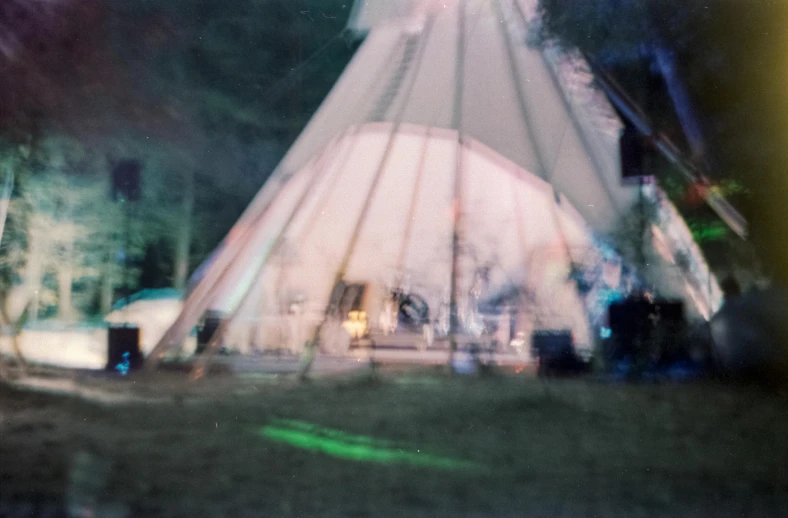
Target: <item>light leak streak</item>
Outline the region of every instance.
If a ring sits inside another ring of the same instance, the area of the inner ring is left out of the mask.
[[[423,453],[419,450],[409,451],[391,441],[360,435],[352,435],[341,431],[324,428],[300,421],[288,420],[275,420],[273,425],[263,426],[257,430],[257,434],[274,441],[284,443],[311,451],[321,452],[331,456],[350,460],[388,464],[406,464],[448,470],[483,471],[485,467],[475,462]]]

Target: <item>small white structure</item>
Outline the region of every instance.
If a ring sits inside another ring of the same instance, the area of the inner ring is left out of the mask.
[[[105,369],[108,356],[108,340],[107,325],[130,324],[140,327],[140,348],[144,356],[148,355],[177,317],[182,308],[181,292],[174,290],[145,290],[130,297],[131,302],[125,305],[122,300],[105,319],[103,325],[43,320],[30,324],[19,335],[18,344],[26,360],[38,364],[81,369]],[[187,356],[193,354],[196,347],[196,337],[190,336],[184,340],[181,348],[169,351],[172,355]],[[13,357],[13,345],[11,336],[7,334],[0,337],[0,354]]]
[[[18,344],[26,360],[32,363],[79,369],[103,369],[107,362],[107,333],[105,327],[77,327],[70,325],[53,323],[32,328],[24,329],[18,338]],[[14,356],[11,335],[0,336],[0,354],[10,357]]]
[[[183,305],[181,298],[183,293],[177,290],[164,289],[162,290],[145,290],[129,297],[130,302],[126,305],[122,299],[104,319],[108,324],[131,324],[140,328],[140,348],[144,356],[147,356],[175,320],[182,309]]]

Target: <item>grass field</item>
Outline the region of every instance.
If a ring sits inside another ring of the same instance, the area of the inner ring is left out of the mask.
[[[788,516],[788,398],[748,388],[709,384],[685,385],[609,385],[582,380],[545,382],[528,377],[450,379],[424,374],[391,374],[376,383],[361,379],[317,380],[305,386],[267,380],[211,378],[198,387],[183,388],[172,374],[151,379],[131,378],[113,384],[152,401],[104,406],[76,399],[0,388],[0,501],[7,508],[20,502],[42,502],[61,507],[73,483],[68,481],[78,452],[85,452],[107,473],[95,481],[101,505],[113,504],[128,516],[391,517],[492,517]],[[80,383],[108,384],[99,380]]]

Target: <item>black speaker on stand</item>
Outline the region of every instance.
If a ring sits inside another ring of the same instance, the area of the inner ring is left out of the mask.
[[[590,371],[590,364],[581,360],[575,352],[573,336],[570,330],[560,329],[562,330],[536,330],[532,333],[531,342],[532,356],[538,358],[538,376],[558,375],[557,376],[575,375]]]
[[[204,315],[202,325],[198,327],[197,336],[197,344],[195,354],[202,354],[206,349],[214,335],[222,324],[225,315],[219,312],[209,310]]]
[[[129,252],[131,237],[131,205],[141,199],[141,176],[142,164],[138,160],[130,159],[111,161],[111,200],[121,203],[124,209],[125,227],[123,254],[123,297],[127,307],[130,302],[131,289],[128,276],[129,268]],[[113,371],[117,370],[123,374],[141,367],[143,359],[140,349],[140,329],[137,325],[125,324],[108,328],[108,358],[106,369]]]
[[[627,122],[624,126],[623,130],[619,139],[621,175],[623,181],[638,179],[645,176],[645,156],[647,148],[645,138],[632,124]]]
[[[640,235],[645,237],[648,226],[645,195],[644,191],[646,184],[651,182],[650,173],[653,168],[654,146],[651,137],[643,134],[631,123],[623,117],[624,126],[619,139],[619,147],[621,178],[623,185],[637,185],[638,189],[640,213]],[[645,265],[646,261],[644,249],[645,242],[642,242],[638,248],[638,261],[640,265]]]
[[[142,164],[137,160],[127,159],[116,162],[112,164],[112,188],[111,193],[113,201],[130,202],[136,202],[140,200],[141,196],[141,176]]]
[[[142,366],[143,360],[142,354],[140,350],[140,330],[138,326],[120,325],[118,326],[111,326],[108,330],[108,358],[106,366],[106,370],[111,371],[118,371],[124,374],[131,370],[137,370]]]

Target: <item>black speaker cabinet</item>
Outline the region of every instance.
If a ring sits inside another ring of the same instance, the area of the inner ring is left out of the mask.
[[[641,327],[648,321],[648,317],[652,310],[652,304],[644,299],[632,299],[610,304],[608,309],[609,319],[609,324],[612,334],[619,336],[634,336]]]
[[[639,178],[646,175],[645,168],[645,164],[646,146],[645,139],[633,125],[626,123],[619,140],[620,151],[621,171],[622,179],[632,179]]]
[[[655,319],[655,324],[661,322],[668,323],[681,324],[685,322],[684,305],[682,301],[658,300],[653,305],[654,309],[652,314]]]
[[[609,325],[613,334],[630,334],[635,332],[642,326],[650,326],[657,325],[662,322],[680,323],[684,321],[684,306],[681,301],[659,300],[653,302],[643,299],[633,299],[614,303],[609,306]]]
[[[220,314],[212,312],[207,312],[204,318],[202,326],[198,328],[197,339],[196,354],[200,354],[204,352],[212,338],[220,326],[223,320],[223,316]]]
[[[545,330],[543,331],[535,331],[532,335],[532,354],[538,358],[538,375],[543,376],[570,376],[579,375],[590,371],[591,363],[583,361],[575,354],[573,338],[570,330]]]
[[[609,325],[616,345],[609,355],[614,357],[637,352],[637,344],[641,345],[652,338],[659,335],[658,330],[673,330],[680,329],[685,323],[684,306],[681,301],[659,300],[653,302],[643,299],[629,299],[624,301],[611,304],[608,309],[609,313]],[[660,347],[672,347],[676,344],[660,343]]]
[[[140,349],[140,329],[136,326],[111,326],[108,330],[108,361],[106,366],[106,370],[113,371],[123,371],[139,369],[142,365],[143,359]]]
[[[542,330],[540,331],[534,331],[532,335],[531,345],[533,354],[541,358],[545,358],[556,359],[573,355],[573,338],[570,330]]]
[[[139,201],[141,197],[141,174],[142,164],[136,160],[123,160],[116,163],[112,169],[112,199],[115,201],[122,199],[129,201]]]

